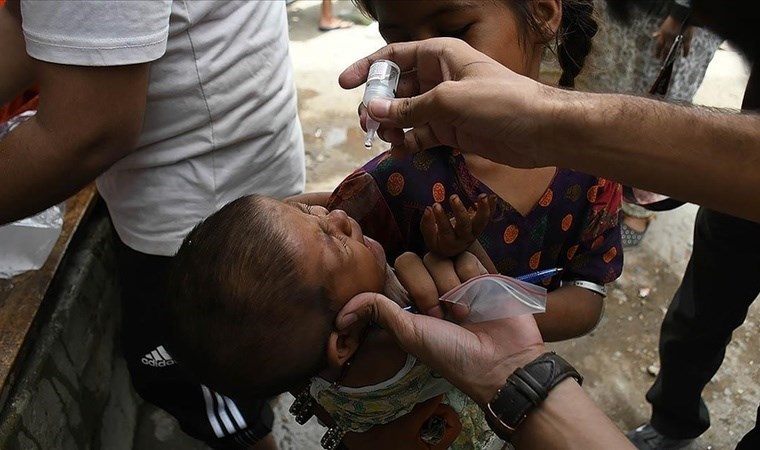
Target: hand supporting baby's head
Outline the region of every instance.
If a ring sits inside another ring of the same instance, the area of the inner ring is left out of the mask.
[[[257,196],[247,196],[232,202],[196,226],[186,238],[175,258],[165,310],[168,316],[169,352],[201,382],[229,395],[265,396],[283,392],[322,369],[326,365],[325,348],[335,314],[331,311],[324,287],[305,282],[296,253],[286,238],[284,228],[279,225],[265,198]]]
[[[329,366],[338,367],[357,350],[359,340],[356,336],[342,335],[334,329],[334,320],[342,305],[360,292],[384,292],[386,279],[385,255],[379,244],[363,236],[360,226],[343,212],[297,204],[288,204],[254,194],[232,202],[196,226],[186,238],[175,258],[166,304],[170,353],[202,383],[228,395],[264,397],[295,388]]]

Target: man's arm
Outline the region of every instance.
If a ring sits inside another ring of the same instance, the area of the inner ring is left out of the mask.
[[[595,403],[575,380],[567,378],[550,391],[546,399],[528,415],[511,439],[513,445],[519,450],[534,449],[538,450],[549,449],[579,450],[628,449],[634,448],[630,441],[621,433],[617,427]]]
[[[91,181],[111,165],[134,149],[142,126],[147,94],[149,64],[95,68],[35,62],[35,70],[40,86],[40,102],[37,115],[19,126],[0,141],[0,213],[0,223],[6,223],[32,214],[63,200]]]
[[[442,37],[419,42],[392,44],[357,62],[343,72],[339,81],[344,88],[356,87],[365,81],[371,63],[378,59],[391,59],[398,63],[405,75],[398,89],[398,99],[374,99],[368,107],[369,114],[381,123],[382,134],[395,145],[393,152],[398,155],[441,145],[448,145],[481,155],[494,161],[518,167],[561,166],[604,177],[752,220],[760,221],[760,204],[756,198],[760,183],[755,169],[760,166],[760,116],[713,111],[702,108],[680,106],[643,98],[619,95],[589,94],[552,88],[516,74],[461,41]]]
[[[0,105],[5,104],[33,83],[32,59],[26,54],[23,34],[16,4],[9,3],[4,7],[0,7],[0,56],[0,93]]]
[[[552,151],[546,156],[553,164],[607,177],[623,183],[696,203],[724,212],[760,221],[760,204],[757,200],[760,184],[757,169],[760,165],[760,116],[753,114],[740,114],[717,111],[697,107],[673,105],[649,99],[618,95],[601,95],[557,91],[551,93],[557,98],[551,124],[554,141],[550,146]]]

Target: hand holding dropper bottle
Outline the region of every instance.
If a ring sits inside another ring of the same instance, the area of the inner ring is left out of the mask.
[[[365,107],[368,107],[369,102],[375,98],[394,98],[400,75],[400,69],[396,64],[388,60],[377,60],[371,65],[368,76],[362,101]],[[380,124],[367,115],[366,126],[366,135],[364,144],[366,148],[370,149],[374,138]]]

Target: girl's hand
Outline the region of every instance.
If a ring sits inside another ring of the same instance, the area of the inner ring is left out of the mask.
[[[652,36],[655,41],[655,57],[661,61],[665,60],[673,43],[681,30],[681,22],[671,16],[668,16],[657,31]],[[688,26],[684,28],[683,37],[683,42],[682,51],[684,57],[688,57],[694,32],[693,26]]]
[[[477,200],[475,210],[467,210],[458,195],[451,195],[449,201],[454,217],[449,219],[441,205],[437,203],[425,210],[420,226],[427,249],[431,252],[444,257],[453,257],[467,250],[482,232],[488,223],[495,208],[495,196],[488,196],[482,193]]]

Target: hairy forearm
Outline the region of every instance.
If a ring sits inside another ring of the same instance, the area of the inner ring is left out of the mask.
[[[634,447],[593,401],[573,379],[566,379],[554,388],[543,403],[529,413],[525,421],[520,426],[512,439],[513,444],[518,450],[533,449],[554,449],[554,448],[587,450],[628,449]]]
[[[554,92],[558,100],[553,111],[554,124],[555,153],[548,155],[549,163],[607,177],[629,185],[668,195],[752,220],[760,221],[760,204],[755,197],[760,190],[760,177],[756,174],[760,163],[760,116],[711,110],[697,107],[673,105],[649,99],[618,95]]]
[[[574,286],[565,286],[551,292],[547,295],[546,313],[534,315],[540,331],[544,340],[548,342],[565,340],[581,336],[594,329],[601,316],[603,308],[603,298],[599,295],[582,288]]]

